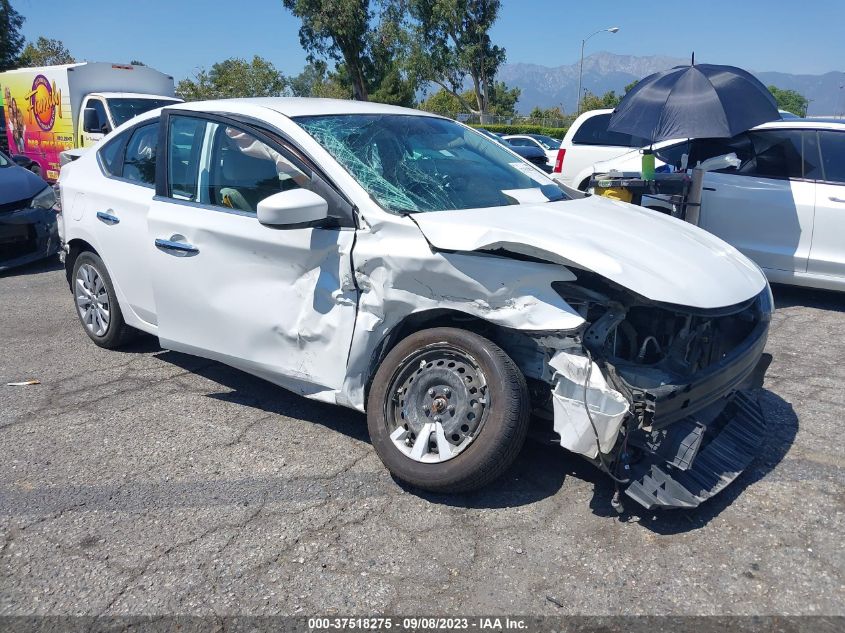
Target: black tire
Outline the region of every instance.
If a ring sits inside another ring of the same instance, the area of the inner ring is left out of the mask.
[[[116,349],[133,339],[138,332],[125,323],[114,289],[110,276],[102,260],[96,253],[84,251],[75,259],[71,280],[71,287],[74,299],[74,307],[85,332],[94,343],[100,347],[107,349]],[[91,330],[84,321],[76,302],[77,294],[77,279],[80,268],[84,265],[92,266],[101,278],[108,297],[109,319],[108,325],[103,334],[99,335]]]
[[[579,191],[585,192],[588,190],[591,179],[592,178],[587,178],[580,183],[578,187],[577,187]]]
[[[418,488],[438,493],[455,493],[471,491],[485,486],[504,473],[513,462],[524,444],[529,424],[529,398],[525,378],[511,358],[497,345],[485,338],[469,331],[453,328],[435,328],[418,332],[401,341],[386,357],[376,373],[368,397],[368,427],[372,443],[381,460],[396,478]],[[449,459],[435,463],[425,463],[412,459],[398,448],[391,438],[391,408],[396,406],[387,399],[392,395],[394,382],[419,354],[446,347],[472,358],[486,381],[486,405],[475,436],[462,452]]]
[[[40,165],[36,163],[33,163],[30,168],[30,171],[36,175],[40,177],[42,176],[42,171]]]

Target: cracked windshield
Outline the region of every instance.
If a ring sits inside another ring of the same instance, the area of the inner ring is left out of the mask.
[[[537,203],[567,199],[562,190],[547,176],[486,137],[454,122],[430,116],[383,115],[342,115],[299,117],[295,121],[314,137],[357,181],[383,209],[395,213],[410,213],[492,207],[528,203]]]

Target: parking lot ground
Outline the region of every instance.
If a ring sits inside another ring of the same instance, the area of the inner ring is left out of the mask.
[[[845,474],[842,443],[845,394],[845,294],[775,288],[777,308],[767,350],[774,356],[761,398],[770,421],[770,435],[754,465],[723,493],[693,512],[647,513],[627,502],[629,513],[620,518],[610,509],[611,483],[595,469],[559,448],[529,443],[511,472],[482,492],[451,497],[416,494],[399,486],[385,471],[369,444],[363,415],[302,398],[223,365],[160,349],[155,338],[144,337],[121,353],[101,350],[89,342],[75,316],[61,268],[51,262],[0,275],[0,615],[420,613],[454,614],[845,614]],[[38,378],[40,385],[13,387],[6,382]]]

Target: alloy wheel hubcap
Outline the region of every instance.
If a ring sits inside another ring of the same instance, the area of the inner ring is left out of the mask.
[[[87,330],[97,336],[104,336],[108,330],[110,319],[110,304],[108,294],[101,276],[91,264],[83,264],[78,269],[75,281],[75,294],[77,309],[81,319]]]
[[[485,420],[489,406],[486,378],[478,364],[470,355],[447,344],[442,344],[421,350],[407,358],[392,379],[388,393],[392,394],[386,406],[385,417],[392,442],[402,453],[415,461],[426,463],[439,463],[453,458],[462,452],[476,439]]]

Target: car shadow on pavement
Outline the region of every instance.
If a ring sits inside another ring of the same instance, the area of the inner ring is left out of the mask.
[[[791,404],[769,390],[761,389],[760,401],[768,422],[768,433],[758,454],[749,466],[737,479],[721,492],[692,510],[647,510],[623,494],[624,512],[620,515],[613,510],[610,504],[614,491],[613,481],[606,477],[596,485],[595,495],[590,505],[594,513],[603,516],[616,516],[622,521],[635,521],[648,530],[661,535],[670,535],[688,532],[703,528],[742,495],[752,485],[761,480],[774,470],[787,454],[793,443],[799,428],[798,418]]]
[[[783,285],[772,285],[776,309],[800,306],[841,312],[845,310],[845,292],[834,291]]]
[[[333,431],[340,432],[356,440],[369,443],[369,438],[364,415],[354,410],[306,398],[259,378],[217,362],[172,351],[160,351],[155,357],[220,384],[230,390],[207,394],[210,398],[258,409],[270,413],[299,419],[321,425]],[[157,339],[150,337],[142,337],[152,341],[159,350]]]
[[[594,514],[627,522],[634,521],[655,533],[664,535],[688,532],[705,527],[749,487],[769,474],[785,457],[798,431],[798,419],[791,405],[771,391],[761,390],[760,398],[769,423],[769,434],[760,453],[745,472],[723,491],[694,510],[648,511],[623,494],[624,511],[620,516],[610,504],[615,488],[610,478],[585,460],[556,446],[529,439],[512,467],[492,484],[476,492],[454,495],[436,494],[423,491],[394,480],[403,489],[432,503],[456,507],[492,509],[525,506],[555,495],[560,491],[567,476],[593,485],[593,496],[589,506]],[[362,442],[370,442],[364,415],[354,410],[307,399],[261,379],[216,362],[172,351],[160,351],[155,357],[222,385],[229,390],[207,394],[212,398],[314,423]],[[145,352],[158,349],[157,340],[151,337],[143,337],[125,351]]]
[[[228,390],[209,394],[208,397],[314,423],[362,442],[370,443],[365,416],[354,410],[305,398],[261,379],[219,363],[172,351],[160,351],[155,357],[220,384]],[[478,508],[499,508],[526,505],[554,495],[559,491],[566,475],[570,474],[583,479],[589,478],[592,466],[557,447],[529,440],[513,466],[497,481],[483,490],[471,494],[451,495],[439,495],[425,492],[395,480],[400,487],[433,503]],[[125,351],[150,351],[146,346],[153,345],[158,349],[156,338],[144,336]]]
[[[63,270],[64,266],[59,260],[57,256],[52,256],[47,258],[6,270],[0,272],[0,279],[4,278],[38,274],[48,272],[59,270]]]

